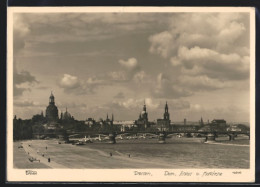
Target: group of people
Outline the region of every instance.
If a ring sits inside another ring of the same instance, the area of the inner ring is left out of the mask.
[[[110,151],[110,156],[112,156],[112,153]],[[130,154],[128,154],[129,159],[130,158]]]
[[[48,162],[51,162],[50,156],[48,159]],[[46,145],[45,149],[47,150],[48,148]],[[37,155],[39,152],[39,150],[37,150]],[[28,144],[29,147],[32,147],[30,146],[32,145]],[[42,154],[43,157],[46,155]],[[28,151],[28,156],[30,154]],[[40,161],[40,160],[39,159],[39,161]]]

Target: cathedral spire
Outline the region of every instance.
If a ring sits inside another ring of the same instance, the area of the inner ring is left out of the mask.
[[[165,108],[165,112],[168,113],[168,105],[166,100]]]
[[[202,117],[201,115],[201,117],[200,124],[203,125],[204,123]]]
[[[55,98],[52,91],[51,90],[51,94],[49,98],[49,104],[55,104]]]
[[[166,120],[170,120],[170,115],[168,111],[168,107],[167,100],[165,106],[164,119]]]
[[[143,111],[147,112],[146,111],[146,108],[145,99],[144,102]]]

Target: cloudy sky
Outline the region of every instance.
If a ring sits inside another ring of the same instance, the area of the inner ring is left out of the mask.
[[[77,119],[86,119],[87,117],[104,118],[113,112],[116,120],[136,120],[145,101],[147,105],[148,116],[151,121],[162,117],[166,100],[169,105],[170,117],[172,121],[182,121],[184,117],[189,121],[198,121],[202,115],[204,121],[216,118],[223,118],[229,121],[249,122],[249,50],[249,13],[14,13],[14,114],[23,119],[30,118],[35,114],[45,111],[52,90],[60,113],[67,107],[70,113]]]

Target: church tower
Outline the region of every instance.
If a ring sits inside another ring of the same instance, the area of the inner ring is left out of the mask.
[[[148,114],[146,110],[146,105],[144,100],[144,103],[143,110],[141,114],[142,114],[142,118],[147,124],[148,120]]]
[[[46,116],[48,123],[53,122],[57,122],[58,118],[58,109],[55,104],[55,98],[52,92],[51,93],[51,94],[49,98],[49,104],[46,109]]]
[[[49,104],[51,105],[55,105],[55,99],[53,93],[51,91],[51,94],[49,98]]]
[[[143,111],[146,112],[146,105],[144,100],[144,102]]]
[[[171,123],[169,111],[167,102],[166,100],[165,109],[164,107],[165,111],[164,109],[163,119],[157,119],[157,125],[160,129],[162,131],[167,131],[171,130]]]
[[[201,116],[200,125],[203,126],[204,124],[202,117]]]
[[[111,124],[113,127],[114,117],[114,116],[112,112]]]
[[[166,100],[165,109],[164,116],[164,120],[170,120],[170,115],[168,111],[168,105]]]

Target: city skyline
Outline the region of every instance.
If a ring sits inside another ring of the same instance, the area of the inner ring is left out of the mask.
[[[162,117],[165,103],[167,100],[172,121],[181,121],[185,118],[192,121],[198,121],[202,115],[204,120],[210,120],[220,118],[228,121],[249,122],[249,71],[250,67],[249,56],[249,13],[112,13],[52,13],[15,13],[14,18],[14,114],[22,118],[30,118],[35,114],[45,110],[51,89],[55,96],[59,114],[67,107],[70,113],[78,120],[84,120],[89,117],[97,119],[106,117],[107,113],[112,114],[119,120],[136,120],[141,110],[145,99],[150,122]]]

